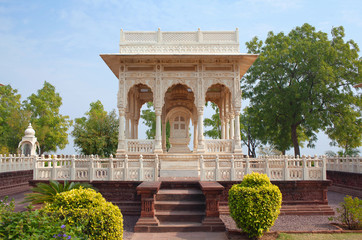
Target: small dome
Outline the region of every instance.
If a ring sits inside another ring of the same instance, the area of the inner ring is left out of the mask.
[[[32,127],[30,122],[29,125],[27,129],[25,131],[25,136],[30,137],[34,137],[35,135],[35,131]]]

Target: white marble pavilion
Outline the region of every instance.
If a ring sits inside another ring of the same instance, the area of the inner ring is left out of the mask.
[[[239,53],[239,32],[237,28],[236,31],[208,31],[182,32],[163,32],[159,30],[155,32],[129,32],[121,31],[120,52],[115,54],[101,54],[102,58],[119,80],[118,105],[120,121],[119,142],[117,155],[130,152],[146,151],[156,153],[167,153],[166,147],[166,123],[170,122],[170,142],[171,146],[168,153],[190,153],[189,144],[189,123],[194,126],[193,140],[194,152],[201,153],[215,151],[241,153],[241,147],[239,117],[241,106],[240,80],[259,55]],[[222,124],[222,140],[205,140],[203,134],[203,114],[206,101],[210,101],[218,105]],[[156,135],[154,141],[138,140],[138,128],[141,106],[147,102],[153,102],[156,115]]]

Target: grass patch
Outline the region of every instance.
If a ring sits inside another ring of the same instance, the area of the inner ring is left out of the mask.
[[[279,238],[278,236],[277,240],[358,240],[362,239],[362,233],[343,233],[323,234],[294,234],[280,233]]]

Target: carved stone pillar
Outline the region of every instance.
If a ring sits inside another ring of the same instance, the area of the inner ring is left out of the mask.
[[[136,120],[135,121],[135,137],[134,135],[135,139],[138,139],[138,129],[139,119],[138,119]]]
[[[162,123],[162,148],[163,152],[166,152],[167,151],[166,140],[166,123]]]
[[[226,117],[226,121],[225,128],[226,129],[225,134],[225,139],[230,139],[230,121],[229,117]]]
[[[240,130],[240,111],[236,110],[235,113],[235,128],[234,145],[234,152],[237,153],[242,153],[241,143]]]
[[[118,142],[117,155],[119,155],[126,152],[125,139],[125,113],[123,109],[119,109],[119,133]]]
[[[196,120],[194,123],[194,135],[193,148],[193,152],[197,152],[198,140],[198,125]]]
[[[198,124],[197,122],[198,130],[198,141],[197,152],[204,152],[205,150],[204,142],[203,129],[203,107],[199,107],[197,112],[198,114]]]
[[[225,118],[222,118],[221,121],[221,139],[225,139],[225,128],[226,130]]]
[[[155,144],[155,148],[154,152],[157,153],[162,153],[162,149],[161,132],[161,110],[157,109],[156,111],[155,109],[156,119],[156,129]]]
[[[234,115],[230,115],[230,139],[234,139],[234,133],[235,131],[234,126],[235,122]]]
[[[125,119],[125,137],[126,139],[130,139],[131,137],[130,138],[129,123],[129,118],[128,114],[126,114]]]

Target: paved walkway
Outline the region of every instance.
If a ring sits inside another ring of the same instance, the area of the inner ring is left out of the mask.
[[[131,239],[132,240],[197,240],[228,240],[228,238],[225,232],[169,232],[165,233],[134,233]]]

